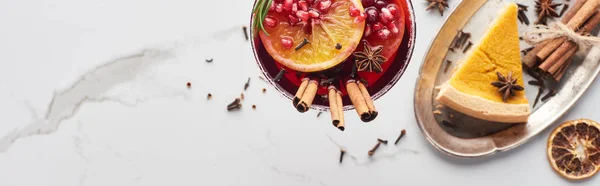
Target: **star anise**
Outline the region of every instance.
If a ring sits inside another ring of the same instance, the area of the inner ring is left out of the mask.
[[[560,17],[558,13],[556,11],[556,7],[557,7],[563,4],[557,3],[553,3],[553,0],[536,0],[536,6],[535,4],[536,11],[538,15],[538,19],[536,20],[535,24],[546,24],[547,18],[552,17]]]
[[[353,54],[356,59],[356,66],[358,71],[378,72],[376,73],[378,73],[383,71],[381,65],[383,63],[388,60],[380,53],[384,50],[382,45],[375,46],[371,46],[366,40],[363,43],[364,48],[363,51],[358,51],[353,53]]]
[[[426,10],[429,10],[435,8],[437,5],[437,7],[439,11],[441,16],[443,16],[444,9],[449,7],[447,1],[448,0],[428,0],[426,1],[430,3]]]
[[[506,77],[499,72],[497,72],[497,76],[499,81],[493,82],[491,84],[496,87],[499,88],[499,92],[503,92],[503,101],[506,102],[509,97],[515,95],[515,91],[522,91],[525,89],[521,86],[516,84],[517,79],[512,79],[512,72],[509,71],[507,76]]]

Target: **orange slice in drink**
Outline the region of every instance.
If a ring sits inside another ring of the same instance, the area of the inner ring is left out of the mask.
[[[270,9],[263,22],[265,30],[268,34],[262,31],[258,31],[260,38],[269,54],[277,61],[283,65],[296,71],[305,72],[313,72],[325,70],[338,65],[351,55],[358,45],[363,34],[365,26],[365,14],[361,3],[356,0],[274,0]]]
[[[575,180],[579,180],[588,178],[596,174],[600,169],[600,124],[591,120],[585,119],[579,119],[565,122],[556,128],[551,134],[548,140],[547,147],[547,155],[550,163],[555,172],[568,179]]]

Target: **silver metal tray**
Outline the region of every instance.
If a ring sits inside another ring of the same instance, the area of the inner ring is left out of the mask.
[[[420,129],[429,142],[435,147],[446,154],[453,156],[471,158],[491,155],[495,153],[512,149],[524,143],[552,124],[570,109],[593,82],[600,70],[600,49],[592,48],[585,58],[576,58],[558,87],[558,93],[544,103],[540,103],[534,108],[527,123],[515,124],[490,123],[472,118],[451,110],[446,110],[443,115],[433,114],[437,104],[434,99],[437,94],[436,87],[444,83],[451,74],[451,70],[444,72],[446,59],[455,59],[453,65],[463,56],[462,52],[449,52],[448,47],[458,31],[463,29],[467,32],[473,32],[472,42],[476,43],[481,36],[485,29],[480,23],[489,23],[506,1],[500,0],[470,0],[461,1],[448,17],[436,36],[431,43],[423,61],[415,88],[414,106],[416,118]],[[527,96],[532,105],[538,87],[526,85]],[[535,19],[533,1],[522,0],[523,4],[530,5],[529,12],[529,19]],[[452,123],[442,122],[440,118],[451,118]],[[526,30],[526,25],[520,24],[520,32]],[[525,81],[532,78],[525,75]]]

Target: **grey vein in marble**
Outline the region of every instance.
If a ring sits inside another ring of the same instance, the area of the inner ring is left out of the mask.
[[[137,99],[132,102],[128,102],[119,98],[105,95],[111,88],[123,83],[134,79],[138,73],[151,66],[166,61],[165,59],[171,57],[169,50],[146,50],[129,56],[119,58],[93,69],[89,72],[83,75],[70,87],[62,91],[55,93],[48,108],[44,117],[40,119],[33,109],[29,109],[32,113],[33,121],[22,128],[16,129],[3,136],[0,140],[0,153],[6,152],[17,139],[23,138],[34,135],[50,134],[56,132],[63,121],[72,117],[80,108],[84,103],[95,102],[114,102],[128,106],[135,106],[140,103],[147,101],[149,99]],[[32,107],[26,105],[28,108]]]

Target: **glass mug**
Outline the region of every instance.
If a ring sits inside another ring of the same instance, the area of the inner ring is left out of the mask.
[[[377,76],[373,82],[368,82],[368,88],[373,100],[378,99],[390,90],[397,82],[403,74],[409,63],[413,52],[416,35],[416,24],[414,20],[414,11],[410,0],[387,0],[396,2],[404,15],[404,31],[401,44],[393,55],[386,63],[390,63],[386,70],[381,73],[374,75]],[[257,28],[251,26],[249,31],[251,43],[255,59],[267,82],[275,87],[277,91],[283,95],[291,101],[294,97],[301,83],[301,79],[295,71],[286,68],[286,72],[279,81],[274,81],[274,79],[280,71],[283,66],[274,60],[266,50],[259,36]],[[327,87],[320,86],[313,102],[310,107],[316,110],[325,111],[329,109],[327,99],[318,99],[323,95],[327,95]],[[344,110],[351,110],[355,108],[344,90],[342,90],[342,100],[344,104]],[[340,71],[350,73],[352,70],[352,65],[345,65]],[[254,25],[253,13],[250,17],[250,25]],[[352,54],[344,63],[349,63],[348,60],[352,60]],[[259,0],[255,0],[255,4]]]

